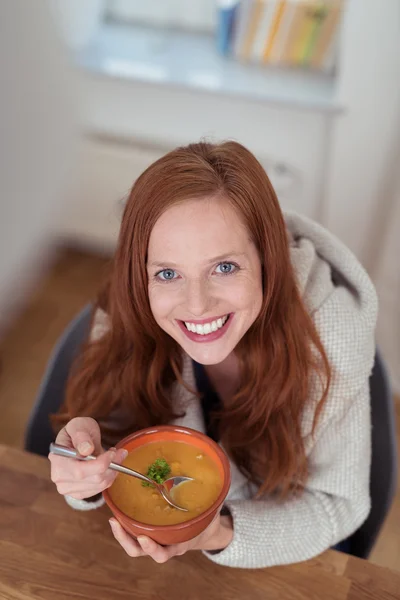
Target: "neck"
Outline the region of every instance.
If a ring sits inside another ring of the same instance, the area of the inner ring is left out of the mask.
[[[205,365],[206,372],[218,374],[222,376],[234,376],[238,377],[239,373],[239,362],[237,357],[232,351],[223,361],[217,364]]]
[[[220,363],[213,365],[205,365],[204,367],[208,376],[214,387],[222,398],[226,400],[229,397],[234,394],[239,384],[239,363],[237,357],[232,353]]]

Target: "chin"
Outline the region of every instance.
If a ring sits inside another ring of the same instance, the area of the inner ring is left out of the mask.
[[[192,342],[188,339],[184,339],[183,342],[180,332],[177,336],[176,326],[171,327],[170,324],[163,324],[159,323],[160,327],[170,336],[175,340],[178,345],[182,348],[187,355],[198,363],[204,365],[214,365],[222,363],[234,350],[236,345],[234,342],[232,345],[232,339],[223,340],[223,339],[212,342],[208,344],[203,344]],[[236,340],[239,341],[240,337]]]
[[[230,348],[225,351],[218,351],[220,352],[212,351],[207,352],[205,349],[202,351],[193,351],[193,349],[183,348],[188,355],[194,360],[198,363],[204,365],[214,365],[222,363],[231,353],[235,348]]]

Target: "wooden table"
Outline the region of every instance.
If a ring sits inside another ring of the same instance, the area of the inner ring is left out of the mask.
[[[113,538],[108,524],[109,512],[107,507],[87,512],[72,510],[57,493],[49,477],[49,463],[47,459],[0,445],[0,600],[111,600],[134,598],[140,600],[233,600],[362,600],[400,600],[400,573],[331,550],[315,559],[294,565],[257,570],[235,569],[217,566],[198,552],[192,552],[161,565],[148,558],[129,558]]]

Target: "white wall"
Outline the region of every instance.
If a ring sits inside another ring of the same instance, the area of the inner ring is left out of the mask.
[[[75,80],[70,70],[65,51],[55,33],[46,2],[32,3],[21,0],[0,3],[0,79],[1,83],[0,112],[0,336],[9,325],[12,317],[22,305],[45,266],[54,243],[54,228],[60,217],[59,210],[64,198],[65,183],[71,176],[77,130],[73,107],[75,96]]]
[[[343,32],[341,73],[338,82],[338,97],[346,107],[346,112],[336,123],[333,134],[332,159],[328,187],[326,225],[352,249],[370,273],[377,287],[380,305],[377,333],[377,341],[387,362],[395,391],[400,394],[400,244],[400,180],[398,176],[400,167],[400,0],[349,0]]]
[[[328,189],[327,216],[327,225],[335,233],[354,251],[367,268],[371,268],[372,257],[369,248],[374,246],[382,232],[376,229],[376,208],[379,203],[394,142],[399,133],[396,127],[400,113],[400,0],[348,0],[341,47],[342,60],[337,92],[340,100],[346,108],[346,112],[336,123],[333,136],[332,158]]]

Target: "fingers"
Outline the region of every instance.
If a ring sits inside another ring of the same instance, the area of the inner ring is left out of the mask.
[[[127,554],[131,557],[136,557],[145,556],[145,553],[140,546],[132,537],[128,535],[116,519],[109,519],[111,529],[115,538],[120,544]]]
[[[108,469],[111,462],[118,462],[118,457],[122,458],[123,452],[122,450],[116,451],[115,448],[111,448],[107,452],[103,452],[101,455],[97,456],[95,460],[85,461],[78,461],[65,458],[68,463],[70,472],[73,476],[73,479],[80,480],[88,478],[94,478],[94,482],[102,483],[100,482],[104,477]],[[111,475],[115,476],[117,474],[111,471]]]
[[[51,464],[51,479],[56,484],[58,492],[64,495],[68,494],[74,497],[78,494],[82,498],[91,496],[103,491],[112,485],[117,475],[117,472],[109,469],[110,462],[114,461],[118,463],[122,462],[128,451],[121,449],[119,450],[111,449],[94,460],[83,462],[49,453],[49,457]]]
[[[77,417],[68,422],[65,428],[65,432],[69,437],[73,447],[75,448],[84,456],[91,454],[100,455],[103,451],[101,444],[101,436],[99,424],[94,419],[87,417]]]
[[[158,544],[150,538],[145,536],[138,536],[138,542],[143,551],[149,556],[157,563],[164,563],[174,556],[178,556],[183,555],[187,551],[188,547],[186,543],[178,544],[164,547]]]
[[[115,477],[114,474],[110,480],[106,477],[104,481],[100,484],[96,482],[86,481],[82,484],[71,481],[62,481],[56,482],[57,491],[62,495],[68,495],[76,498],[83,499],[92,497],[110,487],[113,483]]]
[[[136,542],[129,534],[128,535],[116,519],[112,518],[109,521],[114,536],[128,555],[132,557],[149,556],[157,563],[164,563],[174,556],[179,556],[184,554],[188,549],[188,543],[183,543],[164,547],[158,544],[152,539],[145,536],[139,536]]]
[[[126,450],[112,448],[106,452],[102,449],[99,424],[93,419],[84,417],[72,419],[60,432],[57,437],[56,442],[63,445],[76,448],[82,455],[96,454],[95,460],[85,461],[78,461],[74,459],[63,457],[50,453],[49,457],[51,464],[51,479],[56,484],[59,494],[70,495],[75,498],[86,498],[103,491],[112,485],[118,473],[108,468],[111,462],[122,463],[127,454]]]
[[[101,483],[101,479],[103,479],[110,464],[114,459],[116,454],[115,450],[110,450],[93,460],[89,461],[78,461],[72,458],[61,457],[52,453],[49,454],[49,459],[52,465],[52,480],[56,483],[62,481],[74,481],[79,482],[93,478],[93,483]]]

